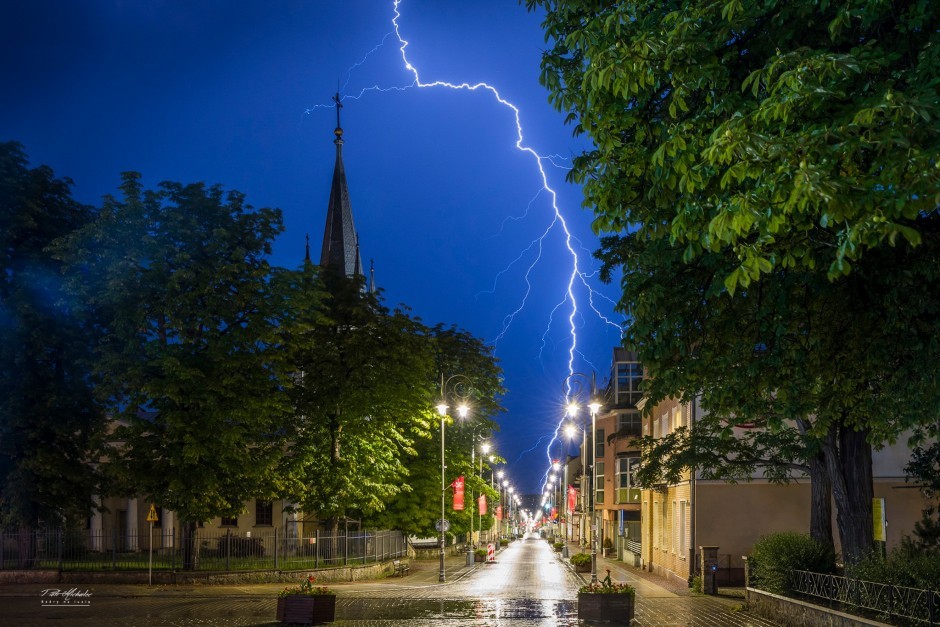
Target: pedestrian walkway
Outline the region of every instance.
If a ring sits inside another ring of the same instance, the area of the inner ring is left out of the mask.
[[[410,571],[402,577],[328,584],[338,594],[336,627],[361,627],[401,625],[412,627],[462,627],[466,625],[520,627],[577,627],[577,589],[584,581],[545,541],[533,537],[512,543],[497,554],[496,563],[467,565],[465,555],[452,555],[445,558],[446,583],[439,582],[439,560],[410,560]],[[0,586],[0,624],[26,627],[55,623],[73,626],[175,625],[224,626],[273,625],[277,593],[285,586],[281,583],[230,585],[120,585],[88,583],[67,585],[90,594],[86,607],[43,607],[43,590],[49,583]],[[637,609],[634,627],[694,626],[770,627],[773,623],[747,615],[711,597],[676,593],[616,561],[598,558],[601,578],[610,567],[612,579],[637,586]]]

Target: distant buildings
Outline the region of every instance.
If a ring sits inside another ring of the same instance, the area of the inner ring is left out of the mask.
[[[597,488],[593,493],[595,518],[599,526],[598,553],[607,545],[610,555],[663,576],[687,582],[699,572],[700,546],[717,546],[720,564],[718,585],[743,584],[743,559],[762,535],[783,531],[808,532],[810,517],[810,486],[808,477],[787,485],[774,485],[756,473],[749,482],[730,483],[725,481],[703,479],[701,470],[689,470],[675,484],[659,486],[656,490],[639,490],[634,483],[634,471],[643,460],[643,452],[631,441],[642,435],[661,438],[681,427],[692,428],[704,413],[699,403],[679,403],[670,398],[651,408],[643,407],[640,387],[645,373],[635,354],[618,347],[614,349],[610,382],[605,392],[607,403],[596,416],[595,460],[590,459],[590,420],[582,421],[581,456],[567,459],[569,483],[578,489],[577,505],[567,521],[567,537],[590,549],[590,511],[592,462],[596,462]],[[874,452],[874,497],[884,499],[887,521],[887,550],[899,545],[902,536],[910,534],[924,507],[920,491],[905,483],[904,468],[911,454],[903,442]]]

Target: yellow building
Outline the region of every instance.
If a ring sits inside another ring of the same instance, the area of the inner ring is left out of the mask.
[[[787,485],[775,485],[755,474],[750,482],[732,484],[724,481],[702,479],[701,474],[689,471],[676,483],[661,490],[643,490],[642,495],[642,568],[665,577],[688,582],[696,573],[700,546],[717,546],[719,558],[718,585],[743,585],[743,559],[760,536],[781,531],[809,532],[811,485],[808,477]],[[903,469],[911,456],[903,437],[898,445],[873,452],[874,497],[884,499],[887,518],[886,547],[888,551],[899,544],[903,535],[911,534],[914,522],[920,519],[924,504],[919,490],[905,483]],[[691,427],[702,412],[700,405],[666,400],[655,407],[642,419],[643,434],[659,438],[682,426]]]

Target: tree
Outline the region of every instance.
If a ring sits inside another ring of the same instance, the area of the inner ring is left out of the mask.
[[[432,412],[432,429],[414,443],[415,454],[404,459],[407,470],[407,482],[401,495],[388,502],[385,509],[366,518],[371,524],[402,529],[405,533],[423,537],[436,535],[435,525],[440,516],[439,508],[441,495],[440,418],[434,409],[439,399],[442,372],[446,378],[457,373],[469,379],[471,402],[470,414],[465,422],[458,424],[450,417],[445,421],[445,455],[447,470],[445,482],[450,483],[458,476],[465,476],[465,511],[447,513],[451,533],[458,534],[470,531],[470,511],[476,511],[476,504],[470,504],[470,495],[486,494],[490,504],[498,495],[480,475],[489,471],[489,460],[472,459],[471,449],[498,428],[494,418],[502,409],[498,402],[503,393],[501,370],[492,354],[492,348],[464,330],[439,324],[428,331],[427,337],[433,358],[432,365],[425,373],[424,387],[428,392],[426,408]],[[482,519],[487,529],[492,523],[492,511]]]
[[[0,144],[0,486],[0,514],[3,523],[24,529],[42,524],[62,524],[85,519],[92,510],[91,495],[97,490],[99,480],[95,467],[98,440],[104,425],[104,412],[93,396],[88,362],[92,344],[88,320],[81,317],[65,289],[61,266],[48,251],[51,243],[87,223],[93,216],[93,210],[72,199],[69,179],[57,179],[50,167],[29,168],[23,146],[12,142]]]
[[[750,421],[774,431],[800,434],[806,459],[831,482],[845,559],[853,562],[870,549],[871,446],[893,441],[906,427],[934,419],[937,406],[936,343],[940,171],[935,167],[940,141],[937,113],[938,7],[924,3],[866,3],[648,2],[621,4],[529,0],[528,5],[546,7],[545,29],[553,47],[544,55],[542,80],[555,103],[596,146],[577,158],[570,178],[584,184],[586,204],[595,207],[595,231],[609,234],[600,253],[609,279],[616,268],[624,270],[621,309],[632,321],[625,341],[638,351],[651,376],[651,407],[656,398],[701,396],[717,429],[729,434],[734,423]]]
[[[122,199],[107,196],[95,220],[66,238],[56,250],[73,276],[72,288],[83,305],[99,322],[96,362],[100,397],[108,402],[115,425],[106,467],[118,493],[143,495],[178,513],[191,537],[196,524],[218,516],[238,516],[246,499],[271,491],[271,474],[281,457],[282,447],[277,430],[286,410],[272,367],[271,345],[277,325],[269,308],[269,267],[265,258],[275,235],[281,231],[279,211],[250,208],[238,192],[196,184],[161,183],[157,190],[144,190],[136,173],[123,175]],[[192,564],[192,545],[184,540],[189,568]]]
[[[364,289],[362,277],[347,278],[327,267],[318,274],[326,296],[319,313],[294,320],[300,327],[285,346],[285,366],[293,370],[293,384],[287,388],[293,414],[289,434],[291,449],[284,471],[292,479],[286,493],[306,512],[315,512],[336,534],[341,519],[351,514],[362,515],[382,510],[386,503],[406,489],[407,471],[402,459],[414,452],[414,441],[427,436],[431,411],[426,377],[431,365],[424,327],[402,310],[390,311],[382,305],[378,296]],[[308,263],[302,272],[313,273],[315,268]]]

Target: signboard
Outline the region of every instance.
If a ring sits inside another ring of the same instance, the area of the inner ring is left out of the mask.
[[[453,511],[462,511],[464,508],[464,476],[459,476],[452,485],[454,489],[453,500]]]
[[[567,490],[568,506],[568,511],[574,511],[576,508],[576,502],[577,492],[573,486],[569,485]]]
[[[147,516],[146,521],[151,523],[158,522],[159,520],[155,507],[155,504],[152,503],[149,512]]]
[[[481,495],[478,500],[478,509],[481,516],[487,514],[487,503],[485,495]]]
[[[872,502],[873,514],[873,529],[875,541],[886,542],[886,529],[885,506],[885,498],[873,498]]]

